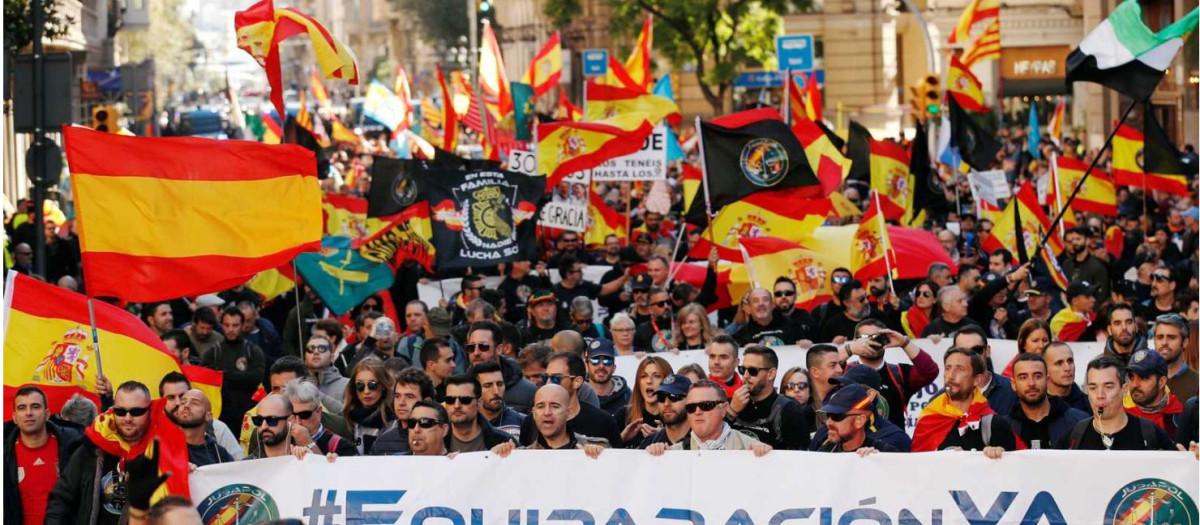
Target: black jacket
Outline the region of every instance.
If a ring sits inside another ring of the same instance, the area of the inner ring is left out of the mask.
[[[485,448],[489,450],[498,445],[511,441],[515,443],[516,439],[510,434],[504,431],[498,429],[491,425],[487,419],[481,413],[477,415],[477,421],[480,426]],[[448,431],[446,437],[446,448],[449,452],[452,441],[452,431]]]
[[[20,431],[12,421],[4,423],[4,511],[6,523],[19,523],[23,514],[22,499],[19,490],[19,484],[15,451],[16,444]],[[47,431],[58,441],[58,454],[60,469],[65,468],[74,452],[80,444],[83,438],[83,431],[76,425],[69,422],[52,419],[47,422]]]
[[[97,522],[98,514],[103,512],[104,501],[96,501],[97,497],[104,498],[99,493],[102,489],[99,485],[105,472],[114,469],[119,459],[105,452],[86,439],[82,439],[80,445],[65,466],[61,466],[59,478],[48,499],[44,523],[53,525],[74,523],[80,525],[91,525]]]
[[[500,366],[506,389],[504,399],[506,405],[516,411],[527,414],[532,409],[537,388],[525,378],[520,367],[515,360],[499,355]]]
[[[1050,411],[1044,419],[1047,428],[1048,442],[1035,444],[1030,442],[1030,433],[1024,432],[1027,427],[1041,424],[1041,422],[1031,422],[1018,402],[1009,413],[1009,422],[1015,435],[1022,440],[1023,444],[1028,448],[1051,449],[1067,437],[1078,422],[1088,418],[1088,413],[1071,407],[1066,401],[1057,397],[1047,397],[1050,404]]]

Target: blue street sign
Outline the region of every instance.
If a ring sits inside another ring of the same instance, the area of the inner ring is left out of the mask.
[[[810,70],[814,68],[815,61],[813,45],[813,36],[809,34],[800,34],[798,35],[786,35],[776,37],[776,47],[778,62],[778,69],[782,71],[787,69],[798,70]]]
[[[746,88],[753,89],[782,87],[785,73],[777,71],[757,71],[755,72],[743,72],[738,74],[734,81],[733,86],[739,88]],[[823,85],[825,80],[825,73],[823,69],[819,69],[814,72],[805,72],[809,74],[815,73],[816,78],[818,85]],[[804,88],[803,79],[799,73],[794,71],[793,75],[798,78],[799,86]]]
[[[587,77],[608,75],[608,49],[587,49],[582,51],[583,63],[583,74]]]

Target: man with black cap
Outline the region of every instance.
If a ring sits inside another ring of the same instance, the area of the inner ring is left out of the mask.
[[[774,386],[778,372],[778,357],[774,350],[762,345],[752,345],[745,348],[742,363],[738,370],[743,379],[743,385],[736,390],[730,400],[730,414],[727,420],[733,428],[755,436],[759,440],[770,445],[774,448],[792,450],[807,450],[809,443],[809,433],[801,406],[790,398],[778,394]]]
[[[903,426],[899,426],[889,420],[890,413],[895,410],[881,394],[881,377],[877,371],[867,366],[852,366],[842,375],[829,379],[833,389],[827,398],[831,398],[838,390],[850,385],[860,385],[875,394],[871,409],[875,412],[865,429],[866,435],[876,442],[885,443],[896,452],[907,452],[911,450],[912,442]],[[827,444],[829,430],[825,422],[825,414],[822,408],[822,424],[818,426],[811,440],[810,451],[816,451]]]
[[[1033,278],[1033,284],[1024,291],[1023,304],[1019,301],[1014,305],[1010,307],[1012,310],[1009,315],[1015,325],[1019,327],[1028,319],[1034,318],[1049,322],[1055,313],[1053,298],[1057,288],[1050,277],[1040,275]]]
[[[528,300],[534,291],[549,289],[551,285],[548,274],[545,270],[545,264],[539,262],[536,269],[531,269],[532,265],[529,260],[520,260],[509,263],[508,274],[496,288],[504,294],[505,302],[508,307],[505,313],[505,320],[515,324],[524,320],[527,313]]]
[[[1053,449],[1071,430],[1080,421],[1089,417],[1086,412],[1073,408],[1060,398],[1047,396],[1048,368],[1042,356],[1030,353],[1023,353],[1018,356],[1012,367],[1013,385],[1019,402],[1008,415],[1014,434],[1030,449]]]
[[[692,383],[686,375],[680,374],[674,374],[663,379],[655,394],[661,413],[663,428],[644,438],[637,448],[644,449],[656,443],[662,443],[669,447],[686,437],[690,431],[687,415],[686,404],[687,395]]]
[[[1150,421],[1163,428],[1173,440],[1176,434],[1176,418],[1183,410],[1183,404],[1175,397],[1167,386],[1167,376],[1168,370],[1167,361],[1156,350],[1142,349],[1134,353],[1127,368],[1128,374],[1128,390],[1123,403],[1127,413]]]
[[[643,273],[633,276],[631,283],[631,290],[632,304],[628,310],[628,314],[637,326],[649,321],[652,317],[652,313],[650,305],[650,292],[653,287],[653,280],[649,274]]]
[[[828,438],[817,448],[817,452],[855,452],[861,457],[877,452],[898,452],[886,442],[879,441],[868,435],[867,430],[871,425],[875,417],[873,406],[877,393],[861,385],[851,384],[838,389],[824,404],[823,409],[826,415],[826,426]]]
[[[558,332],[570,328],[566,323],[559,320],[558,311],[558,304],[556,295],[549,291],[541,290],[533,293],[528,300],[528,318],[520,322],[518,326],[522,334],[522,342],[527,345],[533,343],[549,340]]]
[[[1068,287],[1066,293],[1068,305],[1053,316],[1050,322],[1053,335],[1059,340],[1067,342],[1090,341],[1095,341],[1091,326],[1095,318],[1094,308],[1097,302],[1097,288],[1087,281],[1072,281]]]
[[[611,341],[604,339],[594,339],[588,346],[586,352],[586,362],[588,374],[588,383],[598,396],[601,409],[615,417],[618,411],[630,403],[631,392],[625,382],[624,378],[615,374],[616,363],[615,359],[616,351]]]
[[[1092,283],[1096,286],[1094,294],[1100,301],[1107,299],[1110,280],[1108,270],[1104,263],[1095,257],[1088,248],[1088,240],[1092,230],[1087,226],[1079,226],[1067,231],[1065,239],[1065,251],[1060,257],[1060,265],[1066,277],[1072,281],[1084,281]]]

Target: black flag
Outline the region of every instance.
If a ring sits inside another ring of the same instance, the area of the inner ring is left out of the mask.
[[[972,168],[977,171],[989,170],[1002,148],[1002,144],[990,133],[981,127],[955,100],[953,96],[948,99],[952,139],[964,161]]]
[[[458,268],[470,266],[488,266],[516,260],[530,260],[535,257],[535,232],[539,202],[545,193],[545,178],[498,170],[423,170],[410,173],[429,202],[437,268]]]
[[[863,125],[851,120],[849,130],[849,138],[847,143],[846,156],[853,162],[847,176],[847,180],[857,180],[869,185],[870,181],[870,146],[873,139],[869,131]]]
[[[375,155],[371,168],[371,184],[368,196],[367,216],[371,218],[392,216],[400,213],[419,199],[419,189],[416,183],[408,174],[410,165],[413,161]]]
[[[926,211],[927,216],[931,216],[945,207],[946,203],[940,179],[932,166],[928,149],[928,138],[925,126],[917,125],[916,134],[911,145],[911,150],[909,170],[913,178],[913,220],[917,217],[922,210]]]

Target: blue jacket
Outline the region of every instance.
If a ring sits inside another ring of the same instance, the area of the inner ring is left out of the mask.
[[[866,435],[874,440],[886,443],[894,448],[898,452],[911,452],[911,439],[905,431],[890,421],[876,414],[874,418],[875,430],[867,429]],[[818,451],[823,444],[828,440],[828,428],[822,424],[817,430],[810,441],[809,451]]]
[[[1014,407],[1018,405],[1018,400],[1014,390],[1010,379],[998,373],[992,373],[992,382],[984,393],[988,401],[989,406],[998,414],[1006,415],[1011,413]]]

